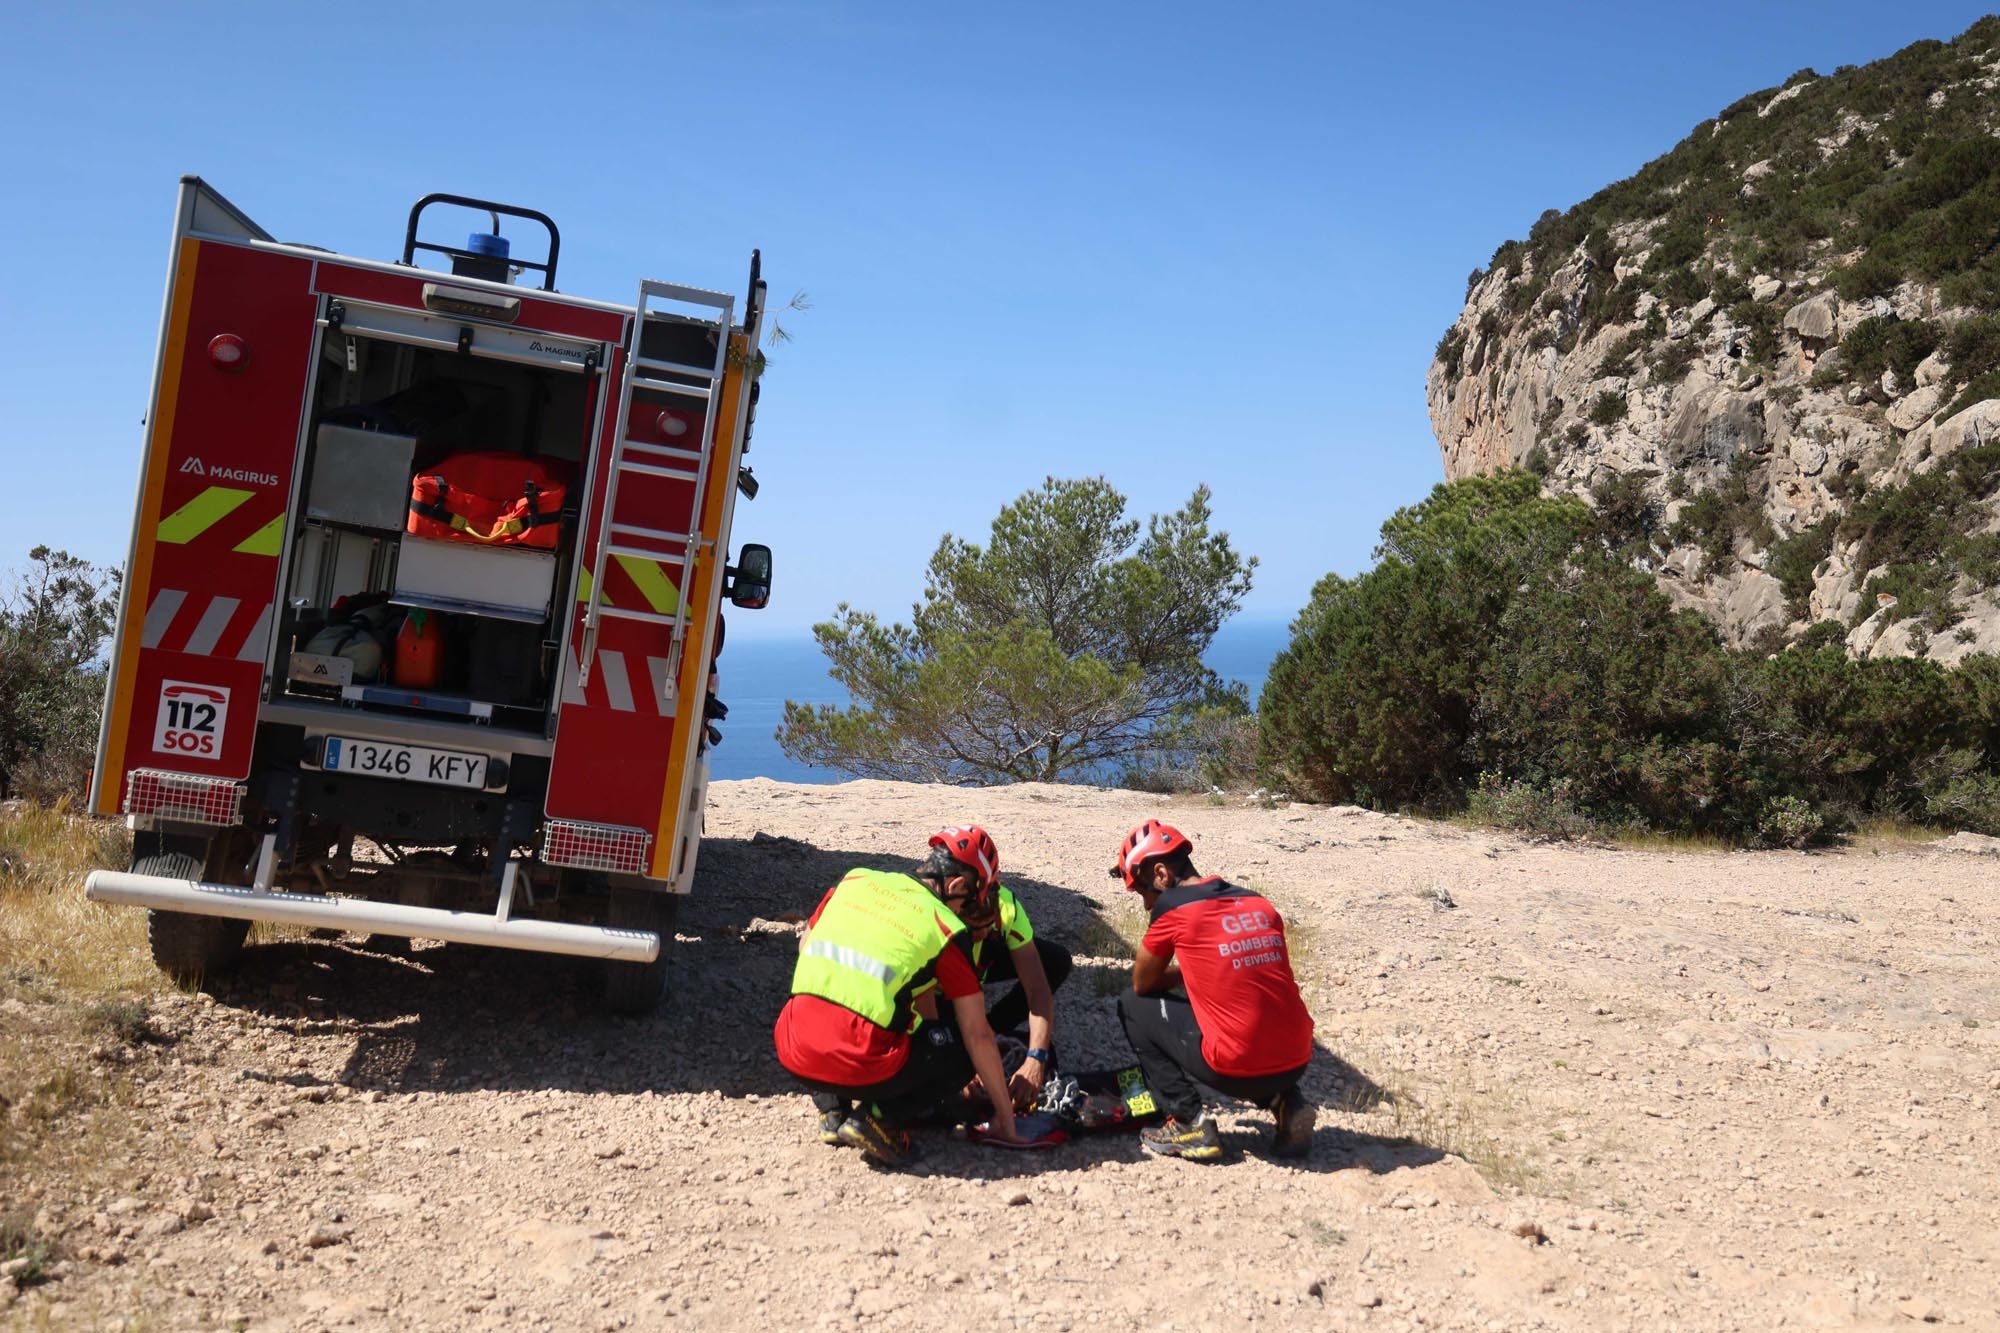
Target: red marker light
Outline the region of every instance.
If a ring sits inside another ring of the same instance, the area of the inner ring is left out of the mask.
[[[237,335],[224,333],[216,336],[208,343],[208,354],[213,366],[221,371],[232,372],[240,370],[247,360],[248,350],[244,341]]]

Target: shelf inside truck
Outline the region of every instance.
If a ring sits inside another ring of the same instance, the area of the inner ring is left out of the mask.
[[[544,623],[547,618],[546,612],[440,595],[398,591],[389,598],[392,605],[426,609],[449,614],[471,615],[537,625]]]
[[[547,617],[552,598],[557,559],[553,552],[516,546],[480,545],[405,535],[401,540],[391,599],[397,604],[534,622]]]
[[[492,719],[495,705],[484,701],[432,690],[413,690],[388,684],[352,684],[342,688],[341,697],[344,702],[416,709],[423,711],[469,717],[484,721]]]

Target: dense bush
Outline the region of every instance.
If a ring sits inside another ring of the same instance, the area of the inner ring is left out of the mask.
[[[1923,320],[1901,321],[1889,316],[1862,320],[1852,328],[1840,344],[1842,365],[1848,378],[1858,382],[1879,380],[1884,371],[1893,371],[1905,390],[1914,383],[1914,368],[1938,347],[1944,332],[1939,324]]]
[[[1837,519],[1829,518],[1773,542],[1768,551],[1767,572],[1777,579],[1787,598],[1788,607],[1795,618],[1803,615],[1808,605],[1818,565],[1830,555]]]
[[[1317,799],[1470,811],[1488,821],[1553,837],[1587,836],[1590,829],[1636,827],[1706,832],[1761,845],[1802,846],[1875,814],[2000,829],[2000,658],[1975,658],[1953,670],[1922,659],[1849,660],[1832,625],[1775,656],[1728,651],[1699,616],[1674,611],[1650,578],[1630,567],[1616,527],[1573,500],[1546,498],[1528,473],[1510,473],[1446,485],[1385,524],[1376,567],[1360,577],[1323,579],[1271,671],[1260,705],[1262,764],[1280,782]],[[1823,527],[1793,539],[1798,564],[1827,536]]]
[[[20,795],[43,800],[80,795],[88,781],[105,681],[99,657],[116,615],[118,576],[62,552],[39,546],[30,553],[30,566],[0,600],[0,796]]]

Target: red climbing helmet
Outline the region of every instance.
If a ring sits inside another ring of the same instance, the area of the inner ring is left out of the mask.
[[[1111,868],[1110,875],[1121,879],[1128,890],[1140,889],[1139,874],[1144,863],[1154,858],[1186,852],[1191,844],[1180,831],[1159,820],[1148,819],[1130,831],[1121,844],[1118,855],[1118,864]]]
[[[931,836],[928,845],[932,848],[943,848],[949,856],[974,874],[978,890],[982,892],[991,889],[998,879],[999,859],[997,849],[991,838],[979,825],[948,827]]]

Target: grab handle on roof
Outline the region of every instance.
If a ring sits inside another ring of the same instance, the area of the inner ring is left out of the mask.
[[[420,217],[426,208],[436,204],[455,205],[523,219],[540,224],[548,233],[548,245],[545,260],[539,263],[510,257],[507,262],[516,268],[543,273],[542,291],[554,291],[560,241],[558,228],[551,218],[538,211],[485,200],[444,193],[431,193],[418,200],[411,210],[407,224],[402,262],[407,265],[413,264],[416,251],[423,250],[447,255],[455,260],[477,261],[492,258],[467,248],[443,245],[417,240]]]

